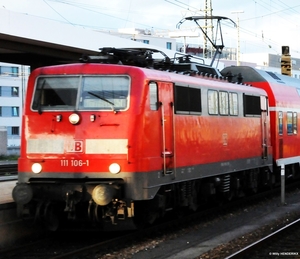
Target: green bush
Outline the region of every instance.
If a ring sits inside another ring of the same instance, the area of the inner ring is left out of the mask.
[[[17,155],[0,155],[0,162],[1,160],[8,161],[6,160],[11,161],[18,160],[19,156]]]

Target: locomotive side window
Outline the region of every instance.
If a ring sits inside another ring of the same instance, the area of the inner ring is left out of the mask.
[[[189,87],[188,90],[189,88],[190,106],[190,114],[198,114],[202,112],[201,99],[201,90],[196,88],[193,88]]]
[[[229,92],[213,90],[208,90],[208,113],[211,115],[217,115],[219,114],[225,116],[231,115],[232,116],[237,116],[238,114],[238,94],[233,92]]]
[[[149,82],[149,87],[150,103],[150,109],[153,110],[158,110],[158,101],[157,84],[155,82],[151,82],[150,84]]]
[[[260,96],[252,96],[244,94],[244,115],[247,116],[260,116],[261,114],[261,109]]]
[[[220,115],[228,115],[229,110],[228,103],[228,92],[220,91],[219,94],[219,101]]]
[[[284,112],[280,111],[278,113],[278,129],[279,135],[282,135],[283,133],[283,113]]]
[[[122,110],[126,109],[128,104],[129,88],[129,76],[84,76],[82,79],[82,91],[79,104],[79,109],[100,110]]]
[[[176,85],[175,86],[175,111],[176,113],[187,114],[189,113],[189,98],[188,89],[189,88]]]
[[[175,85],[175,112],[178,114],[199,114],[202,112],[201,99],[201,90],[197,88],[187,87]]]
[[[218,95],[218,91],[214,90],[208,90],[208,113],[212,115],[218,115],[219,111],[219,104]]]
[[[230,92],[229,95],[229,114],[235,116],[239,115],[238,114],[238,97],[237,93]]]
[[[32,105],[32,109],[40,112],[43,110],[66,109],[74,109],[76,104],[77,93],[79,84],[79,77],[42,77],[38,79]]]

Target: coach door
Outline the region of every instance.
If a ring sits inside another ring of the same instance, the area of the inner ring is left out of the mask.
[[[162,139],[161,147],[162,145],[162,150],[161,154],[163,167],[163,171],[164,175],[173,174],[175,178],[175,147],[174,130],[175,132],[174,126],[175,126],[174,122],[173,87],[173,83],[159,83],[159,100],[161,115],[161,132],[162,136],[161,141]]]
[[[268,140],[267,129],[267,115],[268,111],[267,107],[268,107],[267,97],[266,96],[262,96],[260,97],[261,111],[261,116],[262,134],[262,157],[263,159],[267,159],[268,155]]]

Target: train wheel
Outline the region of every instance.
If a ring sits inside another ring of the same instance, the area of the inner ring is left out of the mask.
[[[193,184],[193,186],[191,196],[189,200],[189,209],[193,210],[191,211],[196,211],[198,209],[199,205],[198,199],[199,191],[199,183],[198,185],[195,181]]]
[[[45,219],[45,224],[48,230],[52,231],[56,231],[58,229],[59,225],[59,219],[56,213],[55,213],[53,208],[51,208],[51,211],[49,211]]]
[[[226,201],[232,201],[234,197],[234,192],[231,190],[225,193],[224,194],[223,196]]]
[[[35,221],[39,221],[40,222],[50,231],[55,231],[58,229],[59,225],[59,220],[54,204],[53,204],[50,202],[44,203],[46,202],[41,202],[37,205],[35,217]]]

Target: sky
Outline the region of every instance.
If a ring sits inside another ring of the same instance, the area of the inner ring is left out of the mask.
[[[172,32],[177,30],[176,25],[185,17],[197,15],[201,16],[205,14],[206,2],[208,6],[212,5],[212,15],[228,17],[240,26],[236,27],[229,19],[221,22],[224,44],[227,47],[237,48],[238,33],[241,53],[265,52],[281,55],[281,46],[290,46],[290,51],[292,56],[300,58],[300,5],[300,1],[289,0],[197,0],[109,0],[0,0],[0,8],[56,21],[95,30],[115,31],[121,28],[135,28],[152,30],[156,32]],[[199,32],[199,37],[186,39],[189,44],[203,45],[203,35],[194,22],[186,21],[181,25],[180,29]],[[216,24],[214,24],[214,38],[220,44],[220,34],[216,34]],[[203,20],[200,25],[205,25]],[[209,36],[212,33],[208,29]]]

